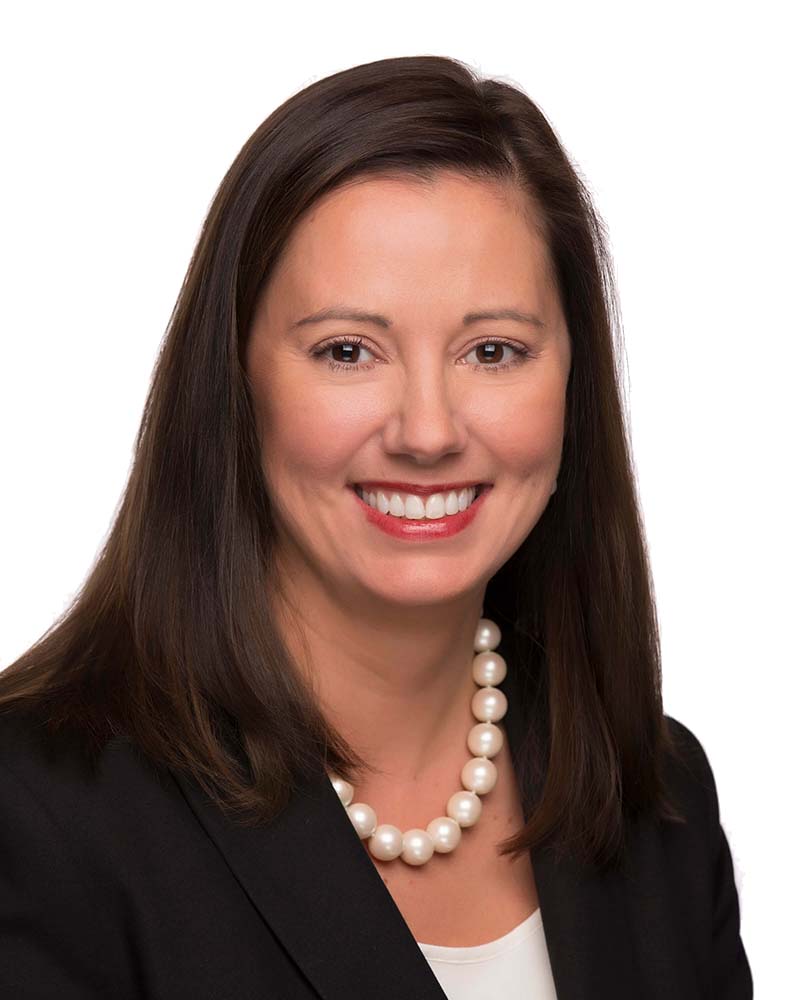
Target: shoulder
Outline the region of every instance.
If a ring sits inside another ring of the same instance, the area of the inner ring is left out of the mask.
[[[110,984],[127,967],[129,943],[126,935],[156,872],[162,885],[171,873],[166,859],[180,857],[192,840],[194,828],[190,812],[172,776],[154,769],[126,739],[111,739],[99,748],[96,758],[88,758],[76,733],[51,733],[40,713],[16,709],[0,713],[0,922],[14,933],[0,937],[0,996],[7,984],[3,977],[11,969],[32,984],[61,982],[69,968],[70,983],[97,984],[97,996],[128,995]],[[42,926],[46,926],[52,947],[43,955],[41,944]],[[51,994],[42,985],[42,996]]]
[[[105,766],[106,749],[101,750],[99,757],[94,763],[82,752],[80,740],[68,732],[52,733],[39,710],[16,707],[0,712],[0,833],[5,850],[24,850],[26,843],[33,851],[36,843],[59,845],[59,849],[46,853],[51,862],[65,851],[71,850],[78,832],[85,823],[89,804],[101,796],[103,780],[97,771]]]
[[[674,769],[673,777],[677,780],[689,783],[697,792],[707,797],[715,794],[715,784],[712,768],[705,747],[694,731],[683,722],[669,715],[664,716],[672,751],[669,756]]]
[[[665,715],[672,748],[665,766],[666,785],[676,805],[687,821],[681,825],[669,822],[661,824],[659,842],[667,862],[669,891],[683,908],[682,920],[694,941],[711,942],[706,964],[710,993],[716,996],[751,998],[753,994],[752,974],[740,934],[740,905],[732,856],[726,832],[720,821],[720,810],[716,782],[708,756],[700,740],[684,723]]]
[[[3,842],[8,848],[11,841],[33,843],[38,837],[46,844],[59,843],[73,854],[73,861],[96,868],[114,845],[134,844],[136,837],[171,814],[180,814],[183,799],[168,771],[155,769],[125,738],[107,739],[90,755],[78,733],[67,731],[52,733],[40,712],[18,709],[0,712],[0,819]]]
[[[696,733],[680,720],[664,715],[666,742],[661,771],[664,789],[670,806],[678,817],[640,818],[632,824],[631,859],[638,876],[668,886],[670,895],[683,899],[685,918],[699,927],[710,927],[712,902],[719,889],[719,878],[732,879],[732,871],[721,872],[727,856],[727,842],[721,825],[717,789],[711,763],[701,740]]]
[[[16,706],[0,710],[0,787],[4,788],[11,784],[21,785],[27,788],[32,796],[46,795],[57,798],[60,788],[74,795],[97,786],[98,779],[107,768],[110,756],[122,747],[123,741],[105,740],[91,757],[85,750],[86,742],[74,729],[54,732],[41,709]]]
[[[661,784],[671,816],[651,813],[632,817],[626,829],[628,834],[628,858],[638,878],[668,879],[672,892],[698,892],[707,898],[720,829],[718,800],[713,771],[702,742],[693,730],[676,718],[665,715],[663,750],[660,769]]]
[[[61,782],[95,784],[113,771],[117,772],[126,765],[142,771],[145,762],[145,756],[123,735],[111,735],[111,728],[102,736],[91,733],[89,724],[78,721],[55,728],[43,707],[17,704],[11,706],[0,706],[0,768],[26,777],[32,781],[46,781],[56,785]]]
[[[679,753],[683,765],[694,775],[695,779],[703,782],[708,780],[711,770],[707,754],[702,743],[696,734],[683,722],[670,715],[664,715],[665,721],[670,737]]]
[[[121,967],[123,946],[110,932],[106,915],[111,911],[108,879],[101,876],[102,825],[86,823],[84,804],[90,798],[91,778],[86,775],[74,746],[67,737],[49,737],[43,721],[32,712],[16,710],[0,713],[0,886],[0,921],[8,933],[0,936],[0,992],[24,982],[33,995],[49,995],[54,988],[62,995],[109,995],[102,991],[111,988],[111,966]]]
[[[669,715],[664,715],[669,740],[665,760],[665,779],[676,805],[686,811],[695,822],[703,822],[710,832],[719,821],[719,805],[715,777],[708,755],[701,740],[685,723]]]
[[[701,741],[689,727],[673,717],[664,716],[666,744],[661,768],[662,786],[674,816],[639,816],[631,822],[628,857],[634,884],[641,889],[646,886],[648,898],[668,898],[679,913],[691,940],[699,941],[710,935],[722,833],[719,821],[717,795],[712,769]],[[636,906],[647,908],[644,899],[637,897]]]
[[[15,706],[11,709],[4,707],[0,714],[0,790],[3,796],[1,805],[6,806],[8,792],[13,788],[24,789],[28,797],[35,800],[46,785],[68,780],[71,771],[74,777],[79,769],[80,754],[76,743],[66,735],[55,736],[48,731],[47,721],[38,710]]]

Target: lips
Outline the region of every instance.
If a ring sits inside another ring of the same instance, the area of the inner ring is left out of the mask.
[[[461,488],[459,492],[459,508],[465,497],[470,500],[468,506],[453,513],[448,513],[445,505],[444,516],[434,517],[420,516],[419,506],[423,497],[418,497],[410,518],[407,507],[398,514],[392,513],[391,506],[385,513],[381,509],[386,503],[380,503],[375,508],[362,496],[359,484],[350,484],[349,487],[368,524],[395,538],[409,542],[424,542],[450,538],[467,529],[479,514],[485,502],[484,497],[491,491],[492,483],[478,484],[472,489]],[[397,493],[404,493],[382,483],[377,491],[384,496],[391,495],[393,504]],[[448,491],[448,500],[452,509],[452,501],[455,491]],[[425,501],[425,511],[431,502],[429,495]]]

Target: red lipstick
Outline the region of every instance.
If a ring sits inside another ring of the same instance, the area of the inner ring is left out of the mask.
[[[384,514],[361,499],[354,487],[361,483],[351,485],[351,492],[366,518],[367,522],[392,537],[408,541],[428,541],[448,538],[462,531],[470,525],[479,513],[491,490],[491,485],[485,484],[472,503],[464,511],[434,519],[397,517],[390,514]],[[416,486],[415,490],[403,488],[399,492],[415,492],[420,488]],[[381,484],[384,489],[395,488],[395,484]],[[445,491],[428,488],[428,493]]]

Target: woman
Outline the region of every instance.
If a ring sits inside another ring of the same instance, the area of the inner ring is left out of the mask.
[[[601,222],[551,127],[527,95],[446,58],[422,57],[376,61],[318,81],[279,107],[249,138],[215,196],[174,313],[148,397],[129,484],[106,545],[76,601],[54,628],[1,675],[0,994],[17,997],[377,997],[740,998],[753,996],[730,857],[709,762],[693,733],[663,712],[655,608],[616,373],[613,280]]]

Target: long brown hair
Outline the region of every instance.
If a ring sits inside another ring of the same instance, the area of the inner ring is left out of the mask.
[[[545,683],[525,686],[526,698],[544,697],[548,727],[526,733],[526,762],[542,774],[541,791],[521,832],[501,846],[514,856],[545,842],[599,865],[621,860],[626,814],[675,818],[663,775],[665,753],[673,750],[663,713],[657,617],[622,403],[616,293],[604,228],[584,184],[545,117],[527,95],[505,82],[482,78],[456,59],[426,56],[386,59],[348,69],[313,83],[278,107],[247,140],[216,192],[166,332],[145,406],[132,471],[107,541],[71,606],[32,647],[0,675],[0,707],[22,706],[38,711],[50,731],[74,731],[91,760],[109,738],[124,734],[154,763],[190,772],[230,815],[246,823],[267,821],[283,808],[297,783],[324,765],[355,782],[363,762],[326,720],[281,639],[266,596],[275,583],[273,522],[243,358],[254,305],[300,215],[322,194],[359,175],[391,173],[430,179],[440,170],[515,182],[537,207],[572,345],[564,444],[557,491],[524,543],[488,584],[484,607],[513,634],[516,669]],[[226,741],[232,719],[247,767]]]

